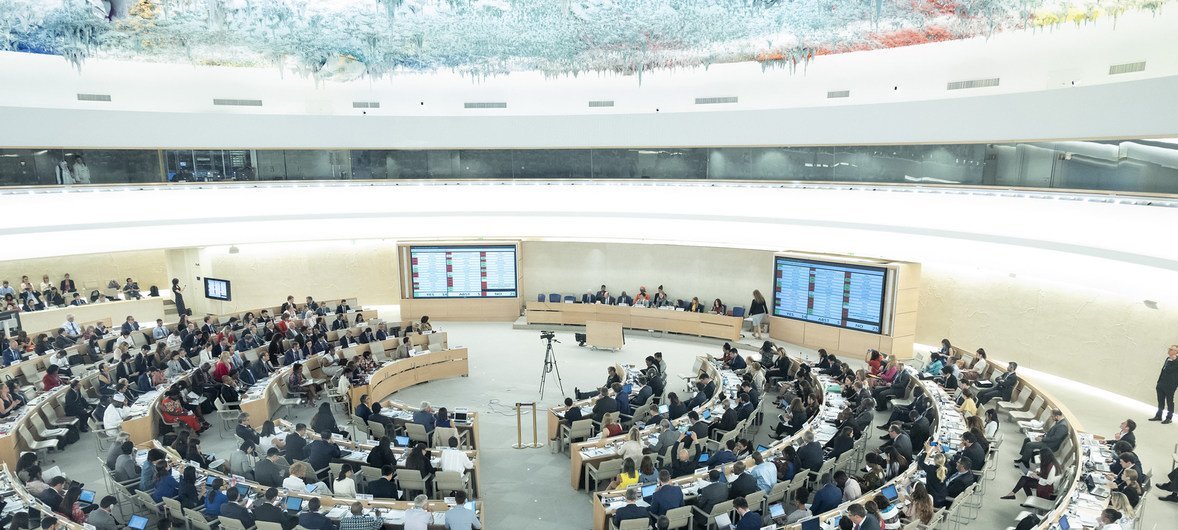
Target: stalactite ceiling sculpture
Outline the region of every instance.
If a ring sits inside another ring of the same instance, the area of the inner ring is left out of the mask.
[[[89,57],[234,66],[274,66],[331,81],[416,71],[453,70],[476,77],[519,71],[540,71],[550,75],[574,75],[591,72],[641,73],[648,70],[748,61],[791,68],[825,54],[903,46],[1064,24],[1080,24],[1132,10],[1158,10],[1165,0],[0,0],[0,50],[60,55],[79,67]]]

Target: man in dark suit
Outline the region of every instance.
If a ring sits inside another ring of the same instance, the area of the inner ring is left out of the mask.
[[[618,405],[616,400],[608,395],[607,387],[602,387],[599,391],[599,398],[593,406],[592,417],[594,421],[600,423],[605,414],[618,411]]]
[[[912,461],[913,447],[913,443],[909,435],[903,432],[899,423],[893,423],[889,427],[888,436],[891,440],[883,446],[881,446],[881,450],[889,447],[894,448],[910,462]]]
[[[757,485],[755,477],[750,474],[746,473],[746,467],[744,461],[737,461],[733,466],[732,471],[736,478],[732,480],[729,490],[729,499],[733,499],[745,496],[756,491],[760,491]]]
[[[619,297],[617,297],[616,301],[618,305],[624,305],[628,306],[633,305],[633,298],[623,291]]]
[[[248,423],[249,419],[249,415],[243,412],[240,415],[238,424],[235,430],[235,434],[244,440],[252,442],[255,446],[260,444],[260,437],[257,431],[250,427]]]
[[[1062,410],[1057,409],[1053,409],[1052,414],[1053,424],[1046,432],[1040,441],[1031,441],[1030,437],[1024,438],[1020,453],[1020,458],[1014,462],[1020,463],[1024,466],[1029,467],[1032,456],[1045,448],[1049,449],[1053,451],[1058,451],[1064,440],[1068,437],[1069,429],[1068,422],[1063,416]]]
[[[813,502],[810,509],[812,513],[820,514],[835,508],[842,502],[842,492],[834,482],[831,474],[827,473],[821,477],[820,482],[822,486],[815,494]]]
[[[904,363],[898,363],[899,371],[889,386],[873,391],[873,397],[876,402],[876,410],[881,412],[887,409],[887,404],[893,399],[904,395],[910,382],[911,377],[906,370]]]
[[[724,473],[718,469],[712,469],[709,473],[708,481],[712,483],[700,489],[696,501],[696,506],[702,511],[706,513],[710,513],[713,507],[717,504],[727,501],[729,498],[729,487],[727,483],[720,481]]]
[[[795,462],[800,470],[808,470],[816,472],[821,468],[823,461],[823,451],[821,446],[815,439],[814,433],[808,430],[803,433],[802,437],[804,444],[799,448],[795,457]]]
[[[302,423],[297,423],[294,434],[285,438],[285,450],[288,461],[303,460],[306,458],[306,442],[305,438],[306,432],[306,425]]]
[[[639,407],[645,404],[650,400],[654,393],[654,387],[650,384],[644,384],[630,401],[631,406]]]
[[[67,514],[62,510],[62,506],[67,479],[60,475],[53,478],[49,481],[49,487],[45,488],[38,496],[39,499],[58,513]]]
[[[1178,345],[1171,345],[1168,350],[1167,357],[1164,363],[1155,387],[1158,401],[1158,411],[1150,421],[1161,421],[1165,424],[1172,424],[1175,405],[1174,399],[1175,393],[1178,388]],[[1165,408],[1167,413],[1164,421],[1162,415]]]
[[[395,423],[392,418],[381,413],[383,409],[382,405],[378,402],[372,405],[371,413],[369,416],[368,421],[379,423],[385,428],[386,433],[392,433],[395,429]]]
[[[287,473],[285,462],[276,447],[271,447],[267,450],[266,457],[258,461],[255,465],[255,478],[257,482],[263,485],[276,487],[280,486]],[[288,449],[290,440],[288,440]]]
[[[227,502],[221,507],[220,515],[229,518],[239,520],[245,528],[253,527],[255,523],[255,518],[253,514],[239,503],[240,497],[240,493],[237,488],[233,487],[226,491]]]
[[[971,463],[969,467],[973,470],[980,470],[984,467],[985,451],[971,432],[966,432],[962,434],[962,448],[948,464],[951,469],[955,467],[957,462],[962,459],[967,459]]]
[[[342,456],[342,452],[338,445],[331,442],[331,433],[320,433],[320,439],[313,442],[307,446],[306,453],[307,451],[306,460],[314,470],[319,470],[327,468],[332,461]],[[325,472],[319,476],[320,480],[326,479],[328,472]]]
[[[953,503],[950,499],[954,498],[961,494],[967,487],[974,483],[976,479],[974,473],[971,469],[973,465],[969,458],[964,456],[958,459],[956,466],[956,472],[947,479],[946,484],[947,495],[946,498],[946,505]]]
[[[393,499],[397,498],[397,489],[394,480],[394,474],[395,468],[391,465],[386,465],[381,468],[381,478],[367,484],[367,492],[375,498],[382,499]]]
[[[735,526],[735,530],[759,530],[762,526],[762,520],[759,512],[750,510],[747,499],[741,497],[734,500],[733,506],[734,506],[736,513],[741,517]]]
[[[708,438],[709,423],[701,419],[699,415],[695,410],[688,411],[688,417],[692,424],[688,431],[695,433],[695,439],[701,443],[702,443]]]
[[[992,388],[981,391],[978,395],[977,400],[977,404],[979,408],[986,404],[992,399],[996,397],[1004,401],[1010,401],[1014,388],[1018,381],[1016,372],[1018,364],[1014,362],[1010,362],[1005,373],[996,378]]]
[[[333,525],[332,521],[319,511],[321,504],[319,497],[313,497],[308,502],[307,510],[300,513],[298,517],[298,524],[309,530],[333,530]]]
[[[912,403],[906,406],[894,406],[892,412],[884,426],[878,428],[885,430],[887,425],[893,422],[902,421],[909,421],[909,412],[913,410],[917,410],[922,412],[930,406],[929,398],[922,385],[916,385],[913,389],[913,399]]]
[[[135,320],[133,316],[128,316],[123,324],[122,323],[121,331],[125,333],[129,333],[133,331],[137,331],[139,328],[139,324]]]
[[[276,505],[278,494],[278,489],[271,487],[265,491],[264,496],[265,501],[258,504],[253,508],[253,514],[255,521],[261,521],[281,524],[284,530],[292,530],[297,523],[296,518],[292,516],[284,509]]]
[[[856,530],[881,530],[881,522],[873,515],[867,512],[863,505],[856,503],[851,505],[847,509],[847,514],[850,519],[855,525]]]
[[[717,438],[716,433],[717,430],[726,432],[734,429],[739,421],[736,409],[732,405],[729,401],[725,401],[728,405],[718,422],[713,423],[710,427],[710,435]]]
[[[931,428],[928,420],[926,416],[918,411],[913,410],[909,412],[909,423],[905,427],[911,440],[911,446],[923,446],[930,437]]]
[[[696,468],[697,460],[687,448],[680,446],[676,453],[676,457],[671,466],[671,473],[672,477],[676,478],[692,474]]]
[[[343,314],[337,314],[337,318],[332,322],[331,329],[332,331],[336,331],[345,330],[350,327],[347,320]]]
[[[684,500],[682,490],[678,485],[671,483],[671,476],[668,470],[664,469],[659,472],[659,486],[647,501],[650,506],[649,510],[651,515],[655,517],[665,515],[667,511],[680,507],[684,505]]]
[[[367,402],[369,397],[365,394],[359,398],[360,403],[355,407],[354,415],[360,418],[365,422],[369,421],[372,412]]]
[[[564,419],[564,424],[571,427],[574,422],[582,419],[582,412],[580,407],[572,405],[574,402],[572,398],[565,397],[565,403],[566,409]]]
[[[632,487],[626,490],[625,495],[626,505],[618,509],[613,516],[613,521],[614,525],[620,527],[623,520],[638,519],[646,520],[651,516],[647,508],[638,506],[636,503],[640,497],[640,490],[636,487]]]
[[[618,407],[618,411],[623,415],[629,416],[633,414],[633,409],[629,401],[629,394],[624,391],[624,386],[620,383],[614,383],[612,387]]]

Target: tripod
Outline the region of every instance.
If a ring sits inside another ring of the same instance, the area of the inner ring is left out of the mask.
[[[547,375],[555,369],[558,385],[563,396],[563,385],[552,344],[559,341],[551,338],[547,340],[547,344],[543,371],[541,376],[540,389],[540,398],[543,399],[544,392]]]

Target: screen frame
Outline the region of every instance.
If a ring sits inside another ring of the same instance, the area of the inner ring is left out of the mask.
[[[425,301],[460,300],[505,300],[518,299],[521,294],[520,259],[520,245],[516,242],[471,243],[473,242],[448,244],[441,242],[422,243],[420,244],[408,243],[402,246],[404,250],[402,272],[404,280],[402,297],[406,299]],[[456,296],[434,297],[417,297],[413,287],[412,264],[414,249],[462,249],[468,249],[481,248],[497,248],[510,249],[514,257],[514,272],[515,294],[510,296]]]
[[[887,336],[891,333],[890,314],[886,310],[892,297],[891,292],[895,282],[895,275],[893,270],[885,264],[871,265],[799,257],[778,254],[773,256],[772,272],[773,278],[772,302],[769,308],[769,316],[792,320],[808,324],[821,325],[838,329],[870,334]],[[883,273],[883,286],[880,301],[880,319],[878,331],[858,329],[842,325],[832,324],[777,314],[776,310],[780,279],[778,273],[779,260],[783,260],[820,265],[834,265],[842,268],[855,269]]]
[[[202,282],[204,290],[205,298],[224,302],[231,301],[232,297],[231,281],[229,280],[208,277],[204,277]],[[210,296],[209,287],[209,281],[224,282],[226,289],[226,296],[223,298],[212,296]]]

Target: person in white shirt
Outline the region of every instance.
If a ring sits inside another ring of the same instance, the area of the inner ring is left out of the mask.
[[[127,415],[124,407],[126,403],[126,399],[122,394],[116,393],[112,399],[112,403],[105,409],[103,417],[103,426],[108,431],[118,431]]]
[[[82,331],[80,326],[75,321],[75,317],[71,314],[67,314],[67,320],[63,323],[61,327],[68,338],[75,340],[80,336]]]
[[[1106,508],[1101,514],[1096,528],[1100,530],[1122,530],[1122,527],[1119,523],[1122,517],[1120,512],[1111,508]]]
[[[419,494],[414,499],[414,506],[405,512],[403,529],[406,530],[427,530],[429,525],[432,521],[432,516],[427,505],[428,497],[423,494]]]
[[[180,349],[182,345],[182,340],[178,332],[172,331],[167,337],[165,343],[166,348],[170,351],[176,351]]]
[[[340,475],[333,484],[335,497],[355,498],[357,493],[355,481],[353,477],[354,471],[350,464],[344,464],[341,469]]]
[[[89,170],[81,156],[77,156],[74,160],[74,163],[72,167],[73,179],[74,183],[79,184],[91,184],[91,179]]]
[[[457,437],[451,436],[448,441],[448,447],[443,449],[441,453],[439,466],[442,471],[450,471],[462,473],[475,467],[472,461],[463,451],[458,449],[459,443]]]
[[[848,502],[853,501],[862,496],[861,485],[852,477],[846,474],[846,472],[841,470],[835,473],[834,477],[836,484],[843,490],[843,501]]]
[[[309,467],[305,462],[297,461],[288,468],[289,476],[283,480],[282,487],[293,492],[308,493],[312,492],[302,478],[311,472]],[[313,491],[324,493],[328,490],[325,484],[318,482],[313,485]]]
[[[72,185],[74,181],[67,161],[63,159],[59,163],[55,169],[55,173],[57,184],[62,185]]]

